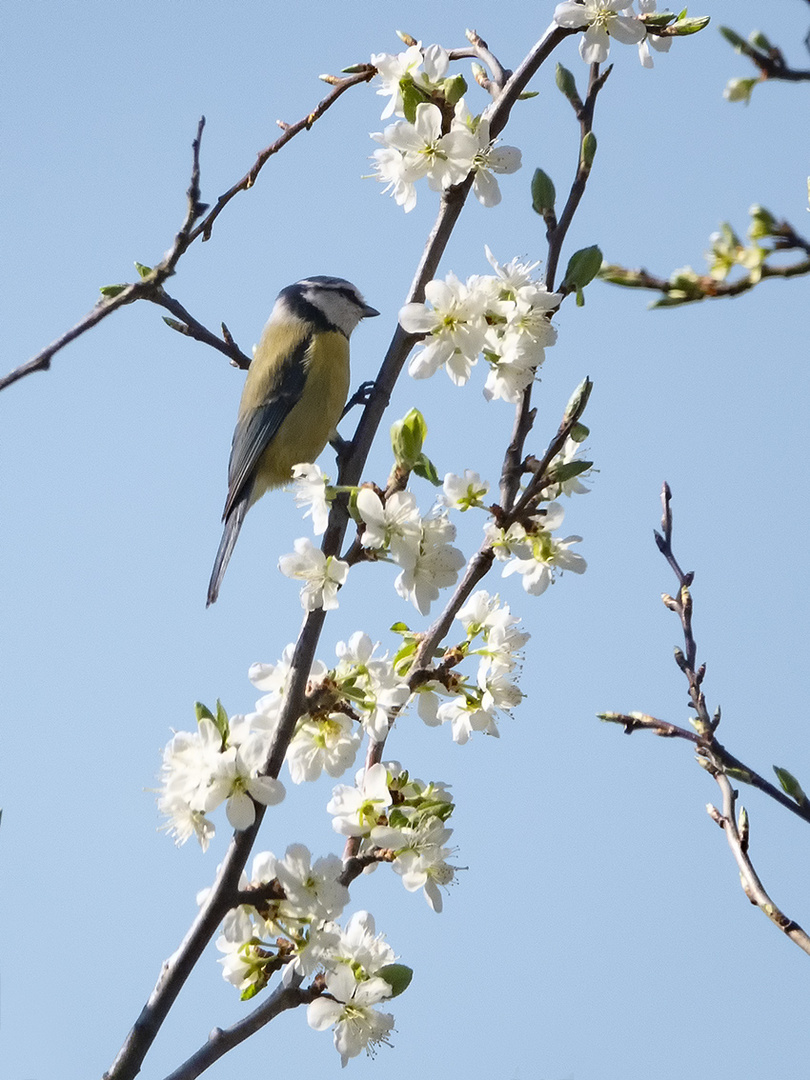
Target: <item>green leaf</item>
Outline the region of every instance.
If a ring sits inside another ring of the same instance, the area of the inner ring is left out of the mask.
[[[388,815],[388,820],[390,827],[395,828],[408,827],[410,824],[410,817],[403,812],[403,810],[396,808],[391,809]]]
[[[449,104],[455,106],[468,90],[468,86],[462,75],[458,74],[452,77],[447,78],[440,84],[443,95]]]
[[[750,207],[749,212],[752,220],[748,230],[748,237],[753,240],[768,237],[774,234],[774,230],[776,226],[776,220],[773,215],[765,208],[757,204]]]
[[[442,486],[442,481],[439,477],[434,464],[425,454],[421,454],[413,466],[413,472],[418,476],[428,481],[435,486]]]
[[[692,18],[679,18],[670,28],[674,36],[687,36],[699,32],[709,24],[710,20],[709,16]]]
[[[425,101],[425,96],[415,85],[411,76],[401,79],[399,85],[402,98],[404,118],[411,124],[415,123],[416,111],[417,106]]]
[[[588,437],[590,433],[590,429],[585,425],[579,422],[574,425],[569,434],[569,437],[574,441],[578,443],[584,442]]]
[[[646,26],[658,27],[663,28],[677,18],[676,14],[668,11],[662,12],[653,12],[644,16],[642,20]]]
[[[134,264],[139,275],[143,279],[149,276],[153,272],[153,268],[140,263],[136,261]]]
[[[203,719],[207,719],[216,722],[214,715],[202,702],[195,702],[195,716],[198,724]]]
[[[556,192],[552,179],[541,169],[537,168],[534,173],[531,184],[532,207],[537,214],[543,216],[549,211],[554,211]]]
[[[596,277],[602,265],[603,259],[601,250],[596,244],[576,251],[569,261],[560,290],[569,292],[582,289]]]
[[[518,95],[518,100],[528,100],[539,96],[539,92],[535,91],[524,91]]]
[[[216,716],[214,721],[224,743],[227,741],[229,730],[229,719],[227,714],[219,699],[217,699],[216,706]]]
[[[405,965],[394,963],[383,966],[374,973],[384,979],[392,988],[391,998],[397,997],[407,989],[413,977],[413,970]]]
[[[774,771],[785,793],[795,800],[799,806],[804,807],[808,806],[808,798],[798,781],[788,770],[773,766]]]
[[[566,463],[562,463],[554,468],[548,475],[549,483],[562,483],[575,477],[585,472],[593,466],[593,462],[583,461],[573,461]]]
[[[111,298],[117,296],[128,287],[126,282],[119,284],[107,285],[99,288],[100,293],[107,298]]]

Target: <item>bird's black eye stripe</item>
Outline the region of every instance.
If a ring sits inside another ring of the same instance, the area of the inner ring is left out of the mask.
[[[284,299],[288,309],[292,314],[320,331],[328,331],[332,329],[332,325],[322,311],[302,295],[297,285],[292,285],[282,290],[279,297]]]

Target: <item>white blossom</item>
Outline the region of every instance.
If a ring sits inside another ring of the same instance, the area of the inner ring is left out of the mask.
[[[399,324],[409,333],[428,335],[427,343],[409,362],[409,373],[415,378],[428,378],[445,364],[449,376],[458,386],[465,383],[483,345],[486,329],[485,312],[481,297],[477,292],[473,292],[452,273],[443,281],[434,279],[425,286],[426,304],[412,303],[404,306],[399,313]]]
[[[397,593],[412,603],[422,615],[427,614],[433,601],[438,598],[439,590],[455,584],[459,571],[465,564],[465,558],[462,552],[450,544],[456,535],[455,527],[448,519],[445,513],[439,513],[435,517],[422,519],[422,533],[418,554],[413,566],[403,568],[395,583]]]
[[[391,867],[401,878],[404,886],[410,893],[422,888],[426,899],[433,911],[441,912],[443,904],[439,886],[447,886],[455,877],[455,868],[446,862],[446,857],[452,853],[445,845],[453,832],[436,818],[431,818],[417,828],[401,828],[379,827],[372,830],[371,839],[378,847],[391,849],[397,853]]]
[[[288,846],[284,859],[277,861],[276,876],[287,898],[282,902],[282,912],[288,912],[298,919],[328,920],[339,917],[349,899],[349,890],[338,881],[343,869],[342,861],[336,854],[319,858],[312,864],[310,851],[302,843]]]
[[[393,663],[385,656],[373,657],[378,645],[373,644],[369,636],[362,632],[355,632],[347,643],[339,642],[336,648],[339,662],[334,678],[362,715],[363,726],[373,740],[381,741],[385,739],[395,710],[400,708],[410,696],[409,685],[395,674]]]
[[[311,717],[307,715],[300,719],[286,754],[286,760],[292,780],[297,784],[318,779],[324,769],[331,777],[338,777],[353,765],[361,742],[361,734],[351,717],[341,712],[332,712],[325,716]]]
[[[455,508],[463,512],[470,508],[483,506],[483,499],[489,490],[489,483],[480,479],[479,473],[469,470],[465,470],[463,477],[450,473],[446,473],[443,484],[443,493],[445,505]]]
[[[383,967],[394,962],[396,958],[394,951],[381,934],[377,935],[374,917],[368,911],[358,911],[351,916],[344,930],[340,931],[339,940],[335,947],[331,963],[334,970],[339,962],[348,965],[355,971],[361,971],[365,979],[373,976]]]
[[[478,700],[461,695],[457,695],[447,702],[440,705],[437,711],[437,719],[439,723],[450,722],[453,741],[460,745],[466,744],[474,731],[481,732],[497,738],[500,735],[495,718],[491,711],[482,708]]]
[[[333,827],[336,832],[348,836],[363,836],[368,835],[380,815],[386,811],[392,801],[387,782],[387,771],[385,765],[378,763],[367,770],[359,786],[338,785],[333,790],[333,796],[327,806],[327,811],[333,815]]]
[[[295,482],[295,502],[298,507],[308,506],[304,516],[312,519],[314,535],[322,535],[327,526],[331,499],[327,495],[328,479],[317,465],[306,463],[294,465],[292,475]]]
[[[382,193],[390,192],[398,205],[402,206],[406,214],[416,206],[417,194],[414,179],[406,157],[399,150],[389,146],[384,146],[374,151],[373,157],[378,180],[386,185]],[[379,141],[384,140],[384,135],[376,134],[371,136]]]
[[[395,114],[401,115],[403,107],[400,82],[408,76],[416,73],[421,65],[423,58],[419,45],[413,45],[397,55],[381,53],[371,55],[371,63],[376,68],[382,84],[376,91],[378,95],[387,96],[391,99],[387,104],[380,118],[385,119]]]
[[[566,28],[587,28],[580,42],[579,50],[582,58],[587,64],[602,63],[608,58],[611,37],[623,44],[638,44],[646,36],[646,29],[642,21],[635,16],[628,0],[586,0],[582,3],[571,0],[565,0],[555,8],[554,21],[560,26]]]
[[[220,755],[211,774],[202,809],[209,813],[227,799],[226,812],[228,820],[235,830],[243,830],[252,826],[255,820],[255,801],[263,805],[275,805],[283,800],[285,793],[284,785],[275,778],[260,775],[259,770],[264,762],[265,740],[261,734],[257,734],[241,747],[231,746]]]
[[[400,565],[412,565],[417,556],[421,530],[421,519],[415,498],[411,492],[395,492],[387,498],[385,504],[371,487],[363,487],[357,493],[357,510],[366,527],[360,541],[365,548],[390,552],[392,559]]]
[[[391,1014],[380,1012],[372,1007],[391,995],[391,986],[378,976],[358,983],[349,967],[342,965],[337,970],[326,975],[326,987],[331,997],[318,997],[307,1006],[307,1019],[309,1026],[318,1031],[334,1026],[334,1042],[343,1066],[364,1049],[371,1054],[377,1045],[388,1042],[388,1037],[393,1029],[394,1019]]]
[[[490,121],[485,117],[473,118],[463,98],[456,104],[452,130],[460,129],[470,131],[477,141],[477,150],[472,161],[472,168],[474,172],[473,193],[481,204],[487,207],[498,205],[501,200],[500,188],[493,173],[508,174],[516,172],[521,166],[521,150],[512,146],[497,146],[494,140],[490,140]]]
[[[291,578],[296,578],[305,582],[300,595],[303,608],[308,612],[321,608],[325,610],[335,610],[338,606],[337,594],[339,588],[346,580],[349,570],[349,564],[333,556],[327,556],[319,549],[315,547],[309,538],[305,537],[295,540],[295,554],[282,556],[279,561],[279,568],[284,575]]]
[[[555,579],[556,573],[568,570],[580,574],[585,572],[587,565],[584,558],[577,553],[570,551],[571,545],[582,541],[580,536],[570,536],[560,541],[550,534],[563,523],[564,509],[557,503],[549,503],[544,516],[539,515],[534,519],[539,527],[536,532],[527,534],[526,539],[529,545],[529,553],[520,555],[508,562],[503,571],[504,578],[518,572],[521,576],[524,590],[532,595],[541,595]]]

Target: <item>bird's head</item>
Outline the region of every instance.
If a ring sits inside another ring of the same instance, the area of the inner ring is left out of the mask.
[[[323,330],[337,330],[348,337],[362,319],[379,315],[378,311],[367,304],[356,286],[345,279],[327,276],[310,276],[284,288],[278,296],[277,307],[281,306],[285,314],[294,316]]]

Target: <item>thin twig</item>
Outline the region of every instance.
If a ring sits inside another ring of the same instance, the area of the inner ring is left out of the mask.
[[[78,323],[36,356],[0,380],[0,391],[33,372],[48,370],[53,356],[64,347],[121,307],[140,299],[149,299],[157,294],[168,277],[174,274],[177,263],[192,241],[192,227],[208,207],[200,201],[200,148],[205,119],[201,117],[198,123],[196,136],[192,144],[193,157],[191,180],[187,193],[187,207],[185,219],[174,240],[172,247],[158,264],[138,281],[124,286],[113,296],[105,297]]]
[[[600,75],[598,65],[592,65],[590,70],[589,89],[584,103],[577,98],[572,103],[580,125],[579,155],[577,167],[563,212],[559,219],[554,218],[555,226],[547,228],[548,253],[546,263],[545,285],[549,291],[553,291],[556,272],[564,241],[574,215],[584,194],[591,167],[583,152],[585,138],[592,133],[593,117],[597,97],[612,69],[612,64]],[[500,485],[502,506],[510,508],[518,497],[525,443],[534,422],[535,412],[531,405],[532,389],[530,385],[517,408],[512,435],[502,470]]]
[[[283,125],[283,134],[259,153],[251,169],[219,198],[213,208],[194,230],[190,237],[192,241],[202,234],[203,242],[210,238],[214,222],[224,208],[239,192],[248,190],[254,185],[259,173],[270,157],[277,153],[300,132],[310,130],[314,123],[348,90],[354,86],[370,81],[377,72],[371,64],[361,66],[362,70],[341,79],[328,79],[334,88],[314,109],[296,123]]]
[[[707,808],[712,816],[724,830],[730,848],[739,868],[743,890],[750,901],[766,914],[769,919],[800,948],[810,956],[810,937],[797,922],[784,914],[774,903],[766,891],[755,870],[748,854],[748,841],[741,836],[736,817],[736,803],[737,793],[722,770],[718,769],[713,775],[721,790],[723,797],[723,813],[716,812],[714,807]]]
[[[747,784],[759,790],[804,821],[810,823],[810,805],[798,803],[783,791],[730,752],[714,738],[710,739],[694,731],[644,713],[636,712],[628,713],[606,712],[597,715],[600,720],[620,725],[626,734],[632,734],[636,731],[648,731],[653,734],[669,738],[677,738],[691,743],[697,747],[698,757],[702,763],[710,758],[717,762],[733,779]]]
[[[633,270],[614,264],[604,265],[599,275],[601,280],[627,288],[636,288],[660,292],[667,298],[666,303],[656,303],[653,307],[666,307],[681,306],[709,299],[732,298],[748,292],[762,281],[770,279],[789,279],[810,273],[810,257],[785,267],[772,266],[765,263],[755,272],[749,273],[731,282],[719,281],[707,274],[685,281],[681,279],[670,280],[650,274],[644,269]]]
[[[801,82],[810,81],[810,70],[794,69],[787,64],[780,48],[774,46],[770,49],[762,49],[747,41],[732,31],[733,39],[733,45],[736,51],[745,56],[759,69],[762,80],[772,80],[794,82]],[[731,41],[730,35],[725,32],[725,28],[721,27],[721,32]]]
[[[194,1080],[224,1055],[285,1011],[307,1004],[320,995],[322,990],[311,987],[303,990],[294,984],[287,987],[279,986],[254,1010],[227,1029],[215,1028],[210,1034],[204,1045],[168,1076],[164,1080]]]
[[[233,366],[245,370],[249,368],[251,361],[238,347],[223,324],[223,337],[219,338],[197,320],[176,300],[162,289],[148,296],[147,299],[171,312],[179,322],[172,319],[164,318],[165,322],[173,329],[182,334],[208,345],[221,352],[229,358]]]
[[[591,162],[587,160],[583,152],[586,137],[592,134],[594,109],[597,97],[614,67],[610,64],[600,75],[599,64],[593,64],[590,68],[589,86],[586,98],[581,108],[574,106],[580,126],[580,144],[577,168],[565,206],[555,228],[550,231],[546,278],[546,287],[553,292],[557,267],[563,244],[574,214],[583,196],[591,168]]]

